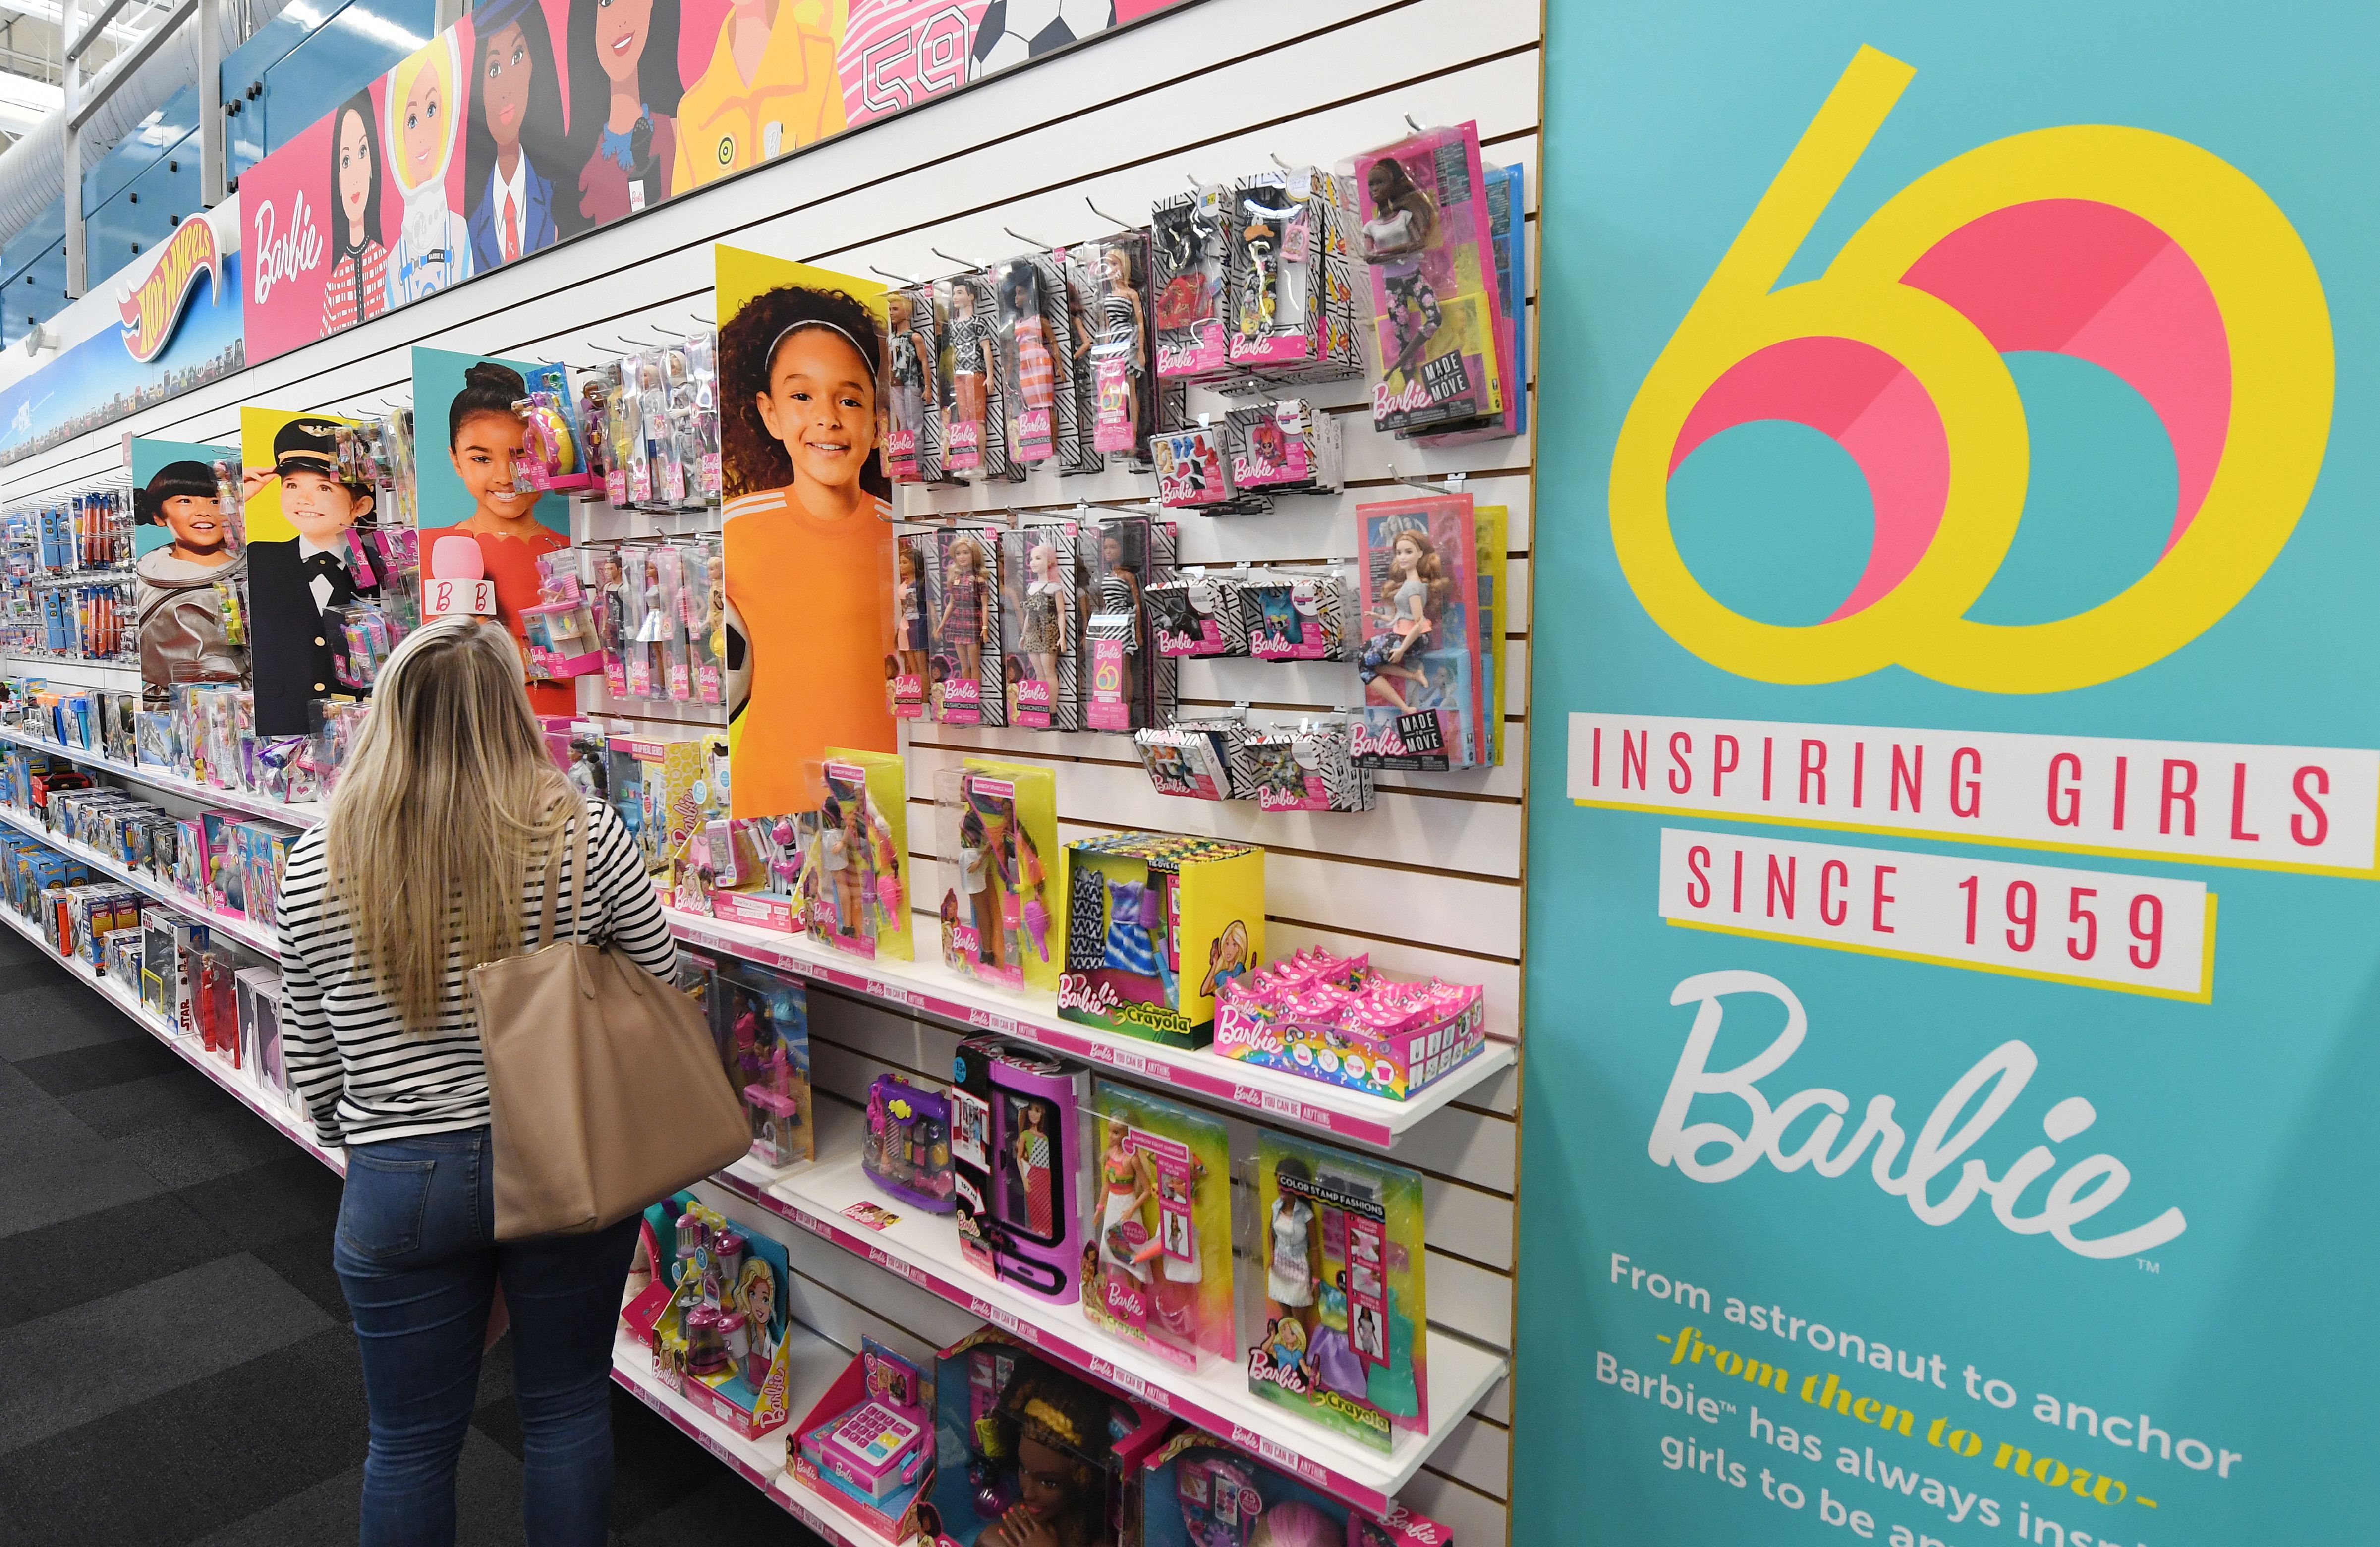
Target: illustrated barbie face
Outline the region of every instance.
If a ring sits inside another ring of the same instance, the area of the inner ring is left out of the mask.
[[[528,516],[538,496],[516,486],[514,466],[523,451],[527,425],[516,415],[483,412],[471,415],[460,427],[449,453],[451,462],[479,507],[508,520]]]
[[[649,32],[653,0],[595,0],[597,8],[594,27],[598,55],[604,73],[614,85],[634,87]]]
[[[360,230],[377,169],[372,156],[365,120],[359,113],[343,113],[338,125],[338,200],[349,227],[351,244],[376,238],[377,234]]]
[[[218,500],[211,496],[178,494],[164,499],[159,507],[160,518],[171,533],[176,548],[197,554],[212,554],[221,550],[225,537]]]
[[[849,341],[829,327],[803,327],[789,335],[777,347],[771,362],[768,389],[757,395],[758,410],[769,432],[784,445],[798,479],[834,488],[855,488],[874,445],[876,384],[865,359]]]
[[[491,35],[484,43],[482,66],[484,76],[482,94],[487,129],[502,148],[517,144],[532,80],[533,68],[522,27],[516,22]]]
[[[326,473],[293,469],[282,477],[282,509],[293,527],[305,538],[320,545],[332,545],[371,507],[371,496],[357,493]]]
[[[434,175],[446,142],[445,116],[449,111],[436,70],[422,68],[416,76],[406,97],[401,147],[412,186],[420,187]]]

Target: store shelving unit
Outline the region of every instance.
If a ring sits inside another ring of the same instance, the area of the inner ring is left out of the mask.
[[[1053,1011],[965,977],[941,965],[933,920],[913,918],[915,960],[864,959],[804,936],[776,932],[672,909],[672,931],[684,944],[762,965],[972,1030],[994,1032],[1080,1059],[1125,1078],[1200,1096],[1263,1117],[1381,1149],[1512,1066],[1517,1052],[1512,1043],[1490,1041],[1481,1054],[1405,1102],[1373,1097],[1198,1050],[1176,1049],[1062,1019]],[[136,783],[177,791],[304,827],[321,819],[319,804],[283,804],[249,794],[243,805],[215,798],[234,794],[2,729],[0,737]],[[0,807],[0,819],[32,834],[117,879],[202,919],[234,939],[273,956],[271,932],[246,920],[232,919],[80,845],[49,835],[21,814]]]
[[[219,911],[203,899],[124,864],[96,849],[49,831],[27,813],[0,805],[0,822],[87,864],[94,870],[184,913],[226,937],[277,961],[278,954],[273,929],[255,921]]]
[[[221,788],[151,766],[128,763],[9,727],[0,726],[0,740],[64,758],[88,769],[103,770],[149,787],[178,794],[203,805],[230,810],[304,827],[321,820],[322,809],[318,802],[289,803],[248,791]]]
[[[901,1206],[889,1224],[874,1228],[846,1211],[866,1203],[881,1212],[889,1200],[867,1177],[858,1156],[858,1116],[846,1109],[820,1107],[820,1148],[833,1157],[780,1173],[743,1161],[712,1178],[726,1189],[1032,1346],[1376,1514],[1384,1512],[1456,1424],[1510,1370],[1504,1357],[1433,1330],[1427,1346],[1429,1433],[1400,1433],[1388,1453],[1370,1450],[1254,1395],[1236,1362],[1209,1359],[1195,1373],[1093,1328],[1077,1304],[1059,1305],[993,1278],[965,1262],[951,1218]]]

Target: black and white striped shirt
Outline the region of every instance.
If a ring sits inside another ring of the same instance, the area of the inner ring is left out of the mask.
[[[368,1143],[469,1128],[490,1122],[490,1108],[477,1022],[458,942],[449,955],[436,1029],[410,1035],[395,1009],[355,966],[355,944],[345,907],[328,895],[323,825],[306,832],[291,849],[282,886],[278,923],[283,981],[283,1031],[285,1068],[310,1110],[319,1136],[325,1144]],[[608,805],[589,801],[589,882],[583,892],[571,873],[576,823],[561,836],[562,882],[556,917],[557,937],[609,941],[630,960],[665,979],[674,966],[674,946],[638,846]],[[521,913],[522,939],[534,944],[545,890],[540,860],[528,875]]]

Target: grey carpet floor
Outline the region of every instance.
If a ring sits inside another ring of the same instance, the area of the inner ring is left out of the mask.
[[[0,1537],[18,1547],[202,1543],[212,1547],[356,1541],[366,1424],[359,1361],[330,1256],[341,1182],[74,978],[74,969],[0,928]],[[626,1393],[613,1392],[616,1464],[613,1541],[622,1547],[739,1542],[818,1543],[817,1538]],[[507,1339],[490,1353],[459,1475],[459,1541],[520,1543],[520,1442]]]

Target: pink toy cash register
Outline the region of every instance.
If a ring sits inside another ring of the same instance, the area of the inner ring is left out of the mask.
[[[920,1400],[921,1376],[917,1367],[869,1340],[861,1354],[868,1399],[806,1432],[800,1440],[801,1454],[826,1478],[871,1503],[880,1504],[891,1494],[918,1480],[929,1452],[930,1419]]]

